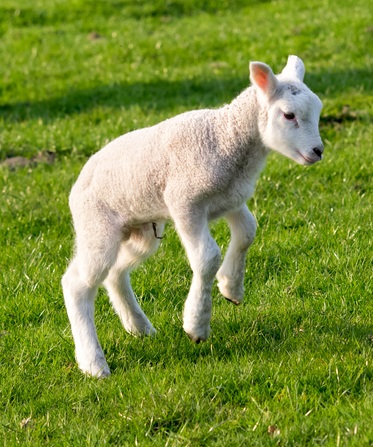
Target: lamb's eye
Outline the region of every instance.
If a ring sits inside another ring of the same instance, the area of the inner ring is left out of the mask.
[[[290,120],[294,120],[295,118],[295,114],[293,113],[284,113],[284,115],[285,119]]]

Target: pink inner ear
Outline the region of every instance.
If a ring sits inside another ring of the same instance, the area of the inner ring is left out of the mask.
[[[255,80],[257,84],[262,90],[266,90],[268,87],[268,74],[261,70],[258,70],[256,74],[255,72]]]

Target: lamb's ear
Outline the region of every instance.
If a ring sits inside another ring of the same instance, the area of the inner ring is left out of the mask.
[[[290,77],[296,77],[301,81],[303,82],[304,77],[305,73],[305,67],[303,62],[299,57],[292,55],[291,54],[288,58],[287,64],[283,70],[281,74],[283,74]]]
[[[250,79],[253,85],[259,88],[267,97],[271,97],[275,93],[277,86],[278,82],[271,68],[267,65],[261,62],[250,62]]]

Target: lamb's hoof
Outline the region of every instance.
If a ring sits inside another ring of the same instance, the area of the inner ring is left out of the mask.
[[[143,328],[140,330],[136,328],[129,331],[128,332],[132,335],[136,337],[151,337],[155,336],[157,332],[156,331],[153,327],[145,327],[147,328]]]
[[[231,287],[228,281],[227,280],[223,280],[221,279],[218,284],[219,292],[223,295],[226,300],[238,305],[242,303],[244,294],[244,290],[242,286],[236,287]]]
[[[134,324],[128,325],[124,327],[126,328],[127,332],[134,336],[138,337],[147,336],[153,336],[156,334],[156,330],[148,320],[144,321],[139,321]]]
[[[196,344],[198,344],[202,342],[206,341],[206,339],[199,337],[195,337],[187,333],[187,335],[191,341],[192,341]]]
[[[82,363],[83,362],[78,362],[78,365],[80,369],[85,375],[94,377],[99,378],[105,378],[110,376],[110,370],[104,358],[100,358],[96,361],[88,364],[86,362]]]
[[[151,325],[147,327],[143,333],[143,335],[151,337],[155,336],[157,333],[156,329]]]
[[[99,371],[99,373],[93,376],[102,379],[109,377],[111,374],[110,370],[108,367]]]
[[[106,366],[99,368],[94,368],[92,367],[88,368],[84,368],[80,367],[81,370],[85,375],[101,379],[109,377],[111,373],[109,368],[106,364]]]
[[[198,344],[207,340],[209,336],[210,332],[210,325],[202,327],[197,328],[185,327],[184,325],[184,330],[189,338],[195,343]]]
[[[236,305],[240,305],[241,303],[241,301],[239,301],[233,298],[230,298],[224,297],[227,301],[232,303]]]

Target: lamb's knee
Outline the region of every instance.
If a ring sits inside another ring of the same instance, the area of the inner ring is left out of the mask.
[[[71,263],[62,278],[62,287],[64,292],[65,300],[72,298],[77,301],[82,297],[84,298],[89,291],[95,291],[108,274],[108,269],[103,267],[99,268],[93,268],[89,263],[85,264],[82,261],[75,258]]]
[[[216,274],[219,269],[221,261],[221,252],[217,244],[215,244],[208,247],[204,252],[201,262],[198,266],[200,275],[207,279],[213,278]]]
[[[233,241],[233,245],[240,251],[246,251],[250,247],[254,240],[256,234],[257,224],[255,219],[251,212],[246,208],[242,213],[229,215],[227,218],[231,231]]]
[[[250,211],[246,217],[245,234],[245,239],[247,247],[251,246],[255,238],[257,227],[256,219],[254,217]]]
[[[218,269],[220,265],[221,261],[221,252],[217,245],[215,245],[213,250],[211,250],[209,257],[209,261],[210,268],[216,272]]]
[[[69,266],[66,271],[62,278],[61,282],[65,297],[65,300],[68,295],[73,294],[74,294],[74,290],[72,289],[76,288],[76,284],[78,283],[80,278],[77,266],[75,265],[74,260]]]

